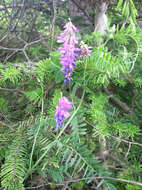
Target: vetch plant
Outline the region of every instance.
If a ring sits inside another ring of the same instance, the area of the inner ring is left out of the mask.
[[[61,72],[63,72],[65,78],[64,83],[67,83],[67,81],[71,82],[71,74],[73,73],[75,65],[75,60],[78,55],[78,53],[80,50],[80,49],[76,47],[80,38],[75,35],[77,33],[79,33],[79,30],[73,25],[71,21],[70,21],[63,27],[65,28],[63,32],[56,38],[58,39],[57,42],[59,43],[63,43],[63,47],[61,47],[57,50],[59,50],[61,54],[61,58],[59,58],[60,62],[61,63],[63,67],[62,66]]]
[[[70,101],[65,97],[63,95],[63,97],[59,99],[59,103],[57,107],[56,108],[56,112],[54,118],[55,116],[56,122],[56,130],[58,129],[58,125],[61,129],[62,128],[65,118],[69,118],[70,116],[70,114],[65,110],[71,110],[72,108],[72,102],[68,102]]]

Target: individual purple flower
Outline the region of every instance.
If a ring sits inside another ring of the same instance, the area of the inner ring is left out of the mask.
[[[56,108],[56,112],[54,116],[56,120],[56,130],[58,129],[58,125],[61,129],[62,128],[65,118],[69,118],[70,116],[70,114],[65,110],[71,110],[72,108],[72,102],[68,102],[70,101],[65,97],[63,97],[59,99],[59,102],[57,107]]]
[[[90,47],[82,41],[81,42],[80,44],[81,48],[81,55],[84,56],[91,56],[91,52],[90,48],[92,47]]]
[[[64,44],[62,45],[64,46],[57,49],[59,50],[61,55],[60,62],[62,65],[62,69],[60,71],[64,73],[64,77],[65,77],[64,83],[66,83],[68,80],[70,83],[71,79],[71,74],[73,73],[75,65],[75,60],[78,55],[78,52],[81,50],[75,46],[77,45],[80,38],[78,37],[76,37],[75,33],[79,33],[79,30],[73,25],[71,21],[69,21],[64,27],[64,32],[63,32],[57,37],[58,41],[56,42]]]

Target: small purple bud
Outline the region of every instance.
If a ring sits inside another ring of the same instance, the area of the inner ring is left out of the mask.
[[[86,26],[87,25],[91,24],[90,23],[90,22],[87,18],[85,21]]]
[[[82,41],[81,44],[81,55],[84,56],[91,56],[91,52],[90,48],[92,47],[90,47]]]

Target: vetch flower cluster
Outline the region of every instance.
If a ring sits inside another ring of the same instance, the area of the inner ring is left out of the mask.
[[[70,101],[64,96],[63,97],[59,99],[59,102],[57,107],[56,108],[56,112],[54,118],[55,116],[56,122],[56,130],[58,129],[58,125],[61,129],[62,128],[65,118],[69,118],[70,116],[70,115],[67,111],[67,110],[71,110],[72,108],[72,102],[68,102]]]
[[[64,44],[57,50],[59,50],[61,55],[60,62],[62,64],[62,68],[60,71],[64,73],[64,77],[65,77],[64,83],[71,82],[71,74],[72,74],[74,70],[76,57],[78,56],[78,52],[80,52],[81,56],[91,56],[91,51],[89,46],[83,42],[80,43],[80,47],[82,48],[77,48],[76,46],[78,43],[80,39],[79,37],[76,37],[76,33],[79,33],[79,30],[73,25],[71,21],[69,21],[64,27],[64,31],[57,37],[58,41],[56,42]],[[63,97],[59,99],[59,102],[57,107],[56,108],[56,112],[54,116],[56,120],[56,130],[57,130],[59,126],[61,129],[65,120],[65,119],[70,117],[70,114],[66,111],[72,109],[72,102],[68,102],[70,101],[65,97],[63,95]]]
[[[80,49],[76,47],[80,38],[75,35],[77,33],[79,33],[79,30],[73,25],[71,21],[70,21],[64,26],[64,30],[63,33],[62,33],[56,38],[58,39],[57,42],[63,44],[63,47],[61,47],[57,50],[59,50],[61,54],[60,63],[61,63],[63,67],[62,66],[61,72],[63,72],[65,78],[64,83],[67,83],[67,81],[71,82],[71,74],[73,73],[75,65],[75,60],[78,55],[78,53],[80,50]]]

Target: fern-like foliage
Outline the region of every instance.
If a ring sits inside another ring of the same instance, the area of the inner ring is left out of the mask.
[[[46,141],[46,143],[50,143],[45,147],[44,151],[48,150],[48,152],[46,158],[46,159],[41,160],[43,161],[43,165],[42,170],[44,173],[46,171],[49,176],[52,177],[55,182],[64,182],[66,178],[73,179],[73,178],[77,178],[78,176],[83,177],[91,177],[96,175],[100,175],[102,173],[103,169],[100,165],[98,160],[93,156],[92,155],[92,150],[89,150],[89,147],[82,142],[77,140],[79,139],[77,138],[71,138],[71,135],[67,135],[58,140],[52,147],[53,142]]]
[[[87,69],[86,67],[87,74],[86,72],[87,77],[86,78],[90,85],[92,86],[99,87],[103,85],[106,86],[109,84],[110,80],[114,79],[118,79],[122,73],[124,74],[128,73],[131,69],[132,63],[130,59],[128,54],[126,52],[127,51],[125,47],[123,50],[123,54],[125,52],[125,54],[124,55],[116,56],[112,55],[112,53],[106,48],[102,45],[98,47],[93,49],[92,54],[92,55],[89,59],[81,61],[79,61],[77,67],[74,79],[78,81],[81,83],[82,78],[80,78],[80,82],[78,76],[76,79],[76,75],[82,70],[82,76],[83,74],[84,62],[87,61]]]
[[[130,16],[131,17],[133,22],[134,22],[135,25],[136,23],[136,17],[138,14],[134,4],[133,0],[124,0],[126,1],[122,0],[119,0],[118,3],[117,8],[120,12],[122,9],[122,14],[127,20]]]
[[[76,175],[80,175],[83,177],[88,177],[96,175],[98,171],[97,172],[97,168],[99,168],[99,164],[98,166],[99,161],[96,159],[92,157],[92,151],[88,149],[87,145],[86,145],[82,142],[78,142],[78,140],[74,138],[70,140],[68,140],[70,139],[66,136],[63,141],[62,145],[63,153],[62,162],[65,168],[66,174],[72,178],[78,176]]]
[[[43,96],[41,88],[37,88],[37,89],[30,92],[25,92],[25,94],[30,101],[34,103],[32,104],[36,104],[38,101],[38,106],[40,106],[41,102],[41,100]]]
[[[13,67],[9,67],[11,68],[0,69],[1,76],[0,81],[0,83],[4,84],[5,82],[9,82],[14,84],[18,83],[19,79],[21,78],[21,74],[20,70]]]
[[[51,62],[51,60],[50,59],[46,59],[44,60],[43,60],[39,62],[35,65],[34,72],[35,75],[38,81],[39,82],[41,83],[42,82],[43,84],[44,80],[49,80],[51,76],[51,72],[50,74],[49,70]]]
[[[90,109],[88,111],[88,121],[94,124],[94,128],[95,136],[96,134],[101,136],[106,135],[110,132],[110,128],[108,126],[107,119],[106,115],[104,111],[105,104],[107,103],[108,99],[106,95],[102,93],[96,93],[95,95],[91,94],[89,97],[89,98],[91,101]]]
[[[1,175],[1,181],[2,187],[6,190],[24,190],[23,179],[24,176],[26,172],[26,147],[25,140],[23,137],[23,131],[22,133],[20,128],[17,132],[16,131],[15,137],[12,143],[9,147],[7,153],[6,152],[5,162],[2,166]]]
[[[80,136],[86,135],[87,131],[85,122],[84,111],[82,106],[82,113],[81,111],[72,119],[71,124],[72,134],[72,138],[75,138],[77,140],[78,137],[78,140],[80,140]]]

